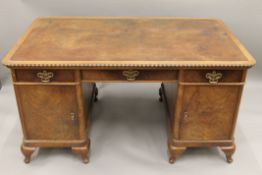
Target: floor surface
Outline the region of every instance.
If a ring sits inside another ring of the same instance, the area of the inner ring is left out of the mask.
[[[247,82],[242,99],[235,136],[237,147],[236,153],[234,155],[234,162],[231,164],[226,163],[224,155],[218,148],[205,149],[191,149],[177,159],[176,164],[172,165],[168,163],[166,126],[164,105],[158,101],[158,92],[159,84],[98,84],[99,92],[99,101],[94,105],[93,120],[91,131],[91,155],[89,164],[83,164],[78,156],[72,153],[70,149],[41,149],[33,154],[31,164],[24,164],[22,155],[19,148],[22,138],[22,134],[13,89],[9,79],[4,83],[0,93],[0,161],[0,174],[27,175],[75,174],[103,175],[130,174],[142,175],[149,174],[155,175],[188,174],[192,174],[213,175],[217,174],[234,175],[262,175],[262,126],[262,107],[261,103],[262,95],[262,83],[251,80]]]

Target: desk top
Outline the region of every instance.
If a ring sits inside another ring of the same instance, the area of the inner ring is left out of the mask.
[[[232,33],[226,28],[222,21],[215,19],[191,18],[159,17],[43,17],[36,19],[14,47],[6,56],[3,61],[4,64],[10,67],[24,66],[29,67],[39,66],[48,67],[55,67],[59,66],[64,67],[128,67],[212,67],[216,66],[229,67],[249,67],[255,64],[255,60]]]

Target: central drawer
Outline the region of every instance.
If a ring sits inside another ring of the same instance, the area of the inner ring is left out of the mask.
[[[130,70],[82,70],[82,80],[85,81],[95,82],[96,81],[104,81],[102,82],[110,81],[108,82],[115,81],[125,81],[129,82],[136,81],[149,81],[153,82],[176,81],[177,79],[177,70],[137,70],[134,69]]]

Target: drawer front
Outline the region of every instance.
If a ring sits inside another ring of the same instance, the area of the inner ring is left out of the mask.
[[[244,71],[242,70],[185,70],[184,73],[184,75],[182,79],[182,82],[206,82],[212,84],[216,84],[220,82],[242,82],[243,80],[243,75]]]
[[[70,70],[56,70],[46,69],[32,70],[28,70],[18,69],[20,70],[16,70],[16,81],[27,82],[40,82],[44,83],[55,82],[72,82],[75,80],[74,75],[74,71]]]
[[[177,71],[175,70],[83,70],[82,73],[82,79],[85,81],[176,81],[177,79]]]

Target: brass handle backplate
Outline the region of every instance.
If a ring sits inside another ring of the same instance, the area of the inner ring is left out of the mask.
[[[222,73],[216,72],[217,71],[213,71],[210,73],[206,73],[206,77],[209,81],[210,84],[217,84],[220,78],[221,80],[222,76]]]
[[[137,79],[135,78],[139,75],[139,71],[133,70],[125,70],[127,71],[123,71],[122,75],[125,76],[128,81],[133,81]]]
[[[48,72],[45,70],[41,71],[43,72],[38,72],[37,75],[38,78],[40,78],[41,82],[46,83],[50,82],[51,78],[53,78],[54,74],[53,72]]]
[[[184,114],[184,119],[188,118],[188,112],[185,111]]]

